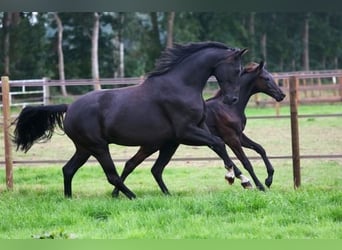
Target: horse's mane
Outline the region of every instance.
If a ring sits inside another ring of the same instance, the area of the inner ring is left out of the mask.
[[[249,63],[244,67],[242,72],[241,75],[245,74],[243,73],[247,73],[251,72],[256,69],[259,65],[260,64],[255,62],[251,62]],[[221,96],[222,96],[222,90],[220,89],[214,94],[215,95],[205,100],[207,101],[211,101],[209,100],[215,99]]]
[[[183,44],[174,43],[173,47],[165,49],[162,53],[160,57],[156,62],[154,70],[147,74],[147,78],[164,74],[187,57],[196,52],[203,49],[208,48],[217,48],[228,49],[233,51],[237,49],[231,48],[222,43],[216,42],[198,42],[196,43],[190,43],[182,45]]]

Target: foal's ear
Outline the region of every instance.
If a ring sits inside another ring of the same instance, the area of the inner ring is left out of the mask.
[[[265,66],[265,62],[263,61],[262,60],[259,64],[258,69],[262,70],[262,68],[263,70]]]
[[[260,74],[263,70],[265,65],[264,61],[261,61],[257,67],[256,66],[255,71],[258,73],[256,74]]]

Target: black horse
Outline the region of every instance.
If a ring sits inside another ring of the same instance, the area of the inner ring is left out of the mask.
[[[72,179],[77,170],[86,162],[91,155],[95,157],[103,168],[109,182],[120,190],[129,198],[135,198],[135,194],[126,187],[119,176],[110,155],[108,144],[112,143],[129,146],[138,146],[161,149],[171,141],[180,144],[198,145],[208,146],[223,159],[225,167],[233,172],[232,168],[233,164],[225,150],[223,141],[219,138],[211,135],[204,125],[205,106],[202,94],[203,89],[210,76],[215,76],[224,95],[224,102],[232,104],[238,101],[239,83],[242,68],[240,59],[247,49],[230,48],[221,43],[213,42],[205,42],[182,45],[177,44],[172,48],[166,49],[157,63],[155,70],[148,75],[145,81],[136,86],[110,90],[93,91],[81,97],[70,105],[55,105],[32,107],[25,107],[17,118],[14,133],[14,141],[19,149],[27,152],[36,141],[50,139],[57,125],[62,128],[75,145],[76,151],[72,157],[63,168],[64,184],[64,195],[70,198],[72,194]]]
[[[257,187],[261,190],[265,189],[255,174],[252,166],[247,157],[242,150],[242,146],[254,149],[261,155],[265,162],[268,174],[268,176],[265,182],[268,187],[272,184],[274,170],[267,157],[265,151],[262,147],[251,140],[243,133],[246,123],[245,108],[251,96],[256,93],[262,92],[274,98],[278,101],[284,100],[285,95],[275,82],[272,76],[264,67],[264,63],[262,61],[260,64],[252,63],[245,67],[240,80],[240,87],[239,102],[234,105],[228,105],[223,102],[224,96],[221,90],[213,97],[207,100],[206,104],[207,112],[207,116],[205,122],[211,133],[223,139],[224,141],[233,151],[252,177]],[[160,154],[152,168],[152,173],[159,186],[163,193],[170,194],[162,178],[162,173],[167,163],[171,158],[179,145],[171,142],[167,145],[169,150],[165,151],[165,147],[160,149],[155,148],[141,147],[137,153],[129,160],[126,163],[123,171],[121,177],[123,181],[142,161],[155,152],[159,150]],[[249,189],[251,186],[250,182],[235,165],[233,165],[235,174],[241,181],[242,186]],[[234,183],[230,172],[225,176],[230,184]],[[116,187],[113,192],[113,196],[117,196],[119,191]]]

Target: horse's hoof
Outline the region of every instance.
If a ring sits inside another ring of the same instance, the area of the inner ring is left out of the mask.
[[[128,199],[132,200],[136,199],[136,195],[132,192],[128,195],[129,194],[126,194],[127,198],[130,198]]]
[[[241,186],[245,189],[253,189],[253,185],[248,181],[249,182],[245,182],[241,183]]]
[[[269,189],[272,184],[272,180],[269,180],[268,178],[266,179],[265,180],[265,184]]]
[[[235,178],[231,176],[225,175],[225,179],[227,180],[230,185],[232,185],[234,183],[235,179]]]
[[[112,194],[113,199],[114,198],[118,198],[119,196],[119,192],[117,192],[113,191]]]

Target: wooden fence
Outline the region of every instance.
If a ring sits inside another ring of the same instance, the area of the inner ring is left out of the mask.
[[[289,104],[289,86],[291,76],[295,76],[298,80],[298,91],[297,100],[299,104],[312,103],[329,103],[342,101],[342,70],[334,70],[332,71],[291,72],[285,73],[273,73],[275,80],[287,95],[281,104]],[[48,104],[54,97],[50,96],[50,87],[65,85],[66,86],[90,86],[98,83],[102,86],[111,87],[119,87],[139,84],[143,81],[143,77],[134,77],[130,78],[120,78],[100,79],[98,82],[91,79],[83,79],[67,80],[63,82],[56,80],[50,80],[46,78],[33,80],[18,80],[10,81],[10,92],[9,96],[10,106],[19,106]],[[273,105],[277,108],[277,104],[273,99],[262,94],[258,94],[254,96],[249,105],[263,106],[268,105]],[[207,95],[212,95],[218,88],[215,77],[211,77],[208,81],[207,86],[204,91]],[[0,107],[3,107],[1,102]]]
[[[284,156],[281,158],[292,158],[293,164],[294,188],[299,187],[301,183],[300,179],[300,158],[329,158],[329,156],[301,156],[299,150],[298,114],[297,107],[299,103],[316,102],[342,102],[342,70],[334,71],[300,72],[283,73],[274,74],[274,77],[278,83],[288,95],[284,101],[290,103],[291,136],[292,146],[292,156]],[[138,84],[142,82],[143,78],[130,78],[102,79],[96,82],[88,79],[84,80],[70,80],[63,82],[48,79],[25,81],[11,81],[6,77],[1,77],[3,120],[4,141],[5,149],[6,185],[8,189],[12,189],[13,185],[13,163],[19,163],[12,160],[12,152],[9,131],[11,120],[10,111],[10,107],[14,105],[43,104],[48,104],[50,99],[49,90],[49,86],[59,86],[64,85],[68,86],[77,85],[93,85],[96,83],[103,85],[125,86]],[[19,87],[24,94],[28,95],[31,93],[25,93],[28,86],[42,89],[38,90],[32,90],[34,94],[42,94],[41,100],[37,102],[23,102],[19,104],[14,104],[13,97],[18,94],[18,90],[14,96],[10,89]],[[254,100],[257,105],[261,103],[270,103],[270,100],[261,100],[258,94]],[[188,161],[195,160],[206,160],[209,158],[194,159],[188,158],[186,159],[173,159],[176,160],[184,160]],[[205,91],[215,91],[215,87],[211,87],[209,83],[209,87]],[[342,158],[342,155],[332,155],[331,158]],[[215,82],[215,78],[210,78],[208,82]],[[277,110],[277,105],[275,101],[271,101],[273,102]],[[338,116],[342,116],[342,114],[335,114]],[[271,117],[262,117],[266,119]]]

